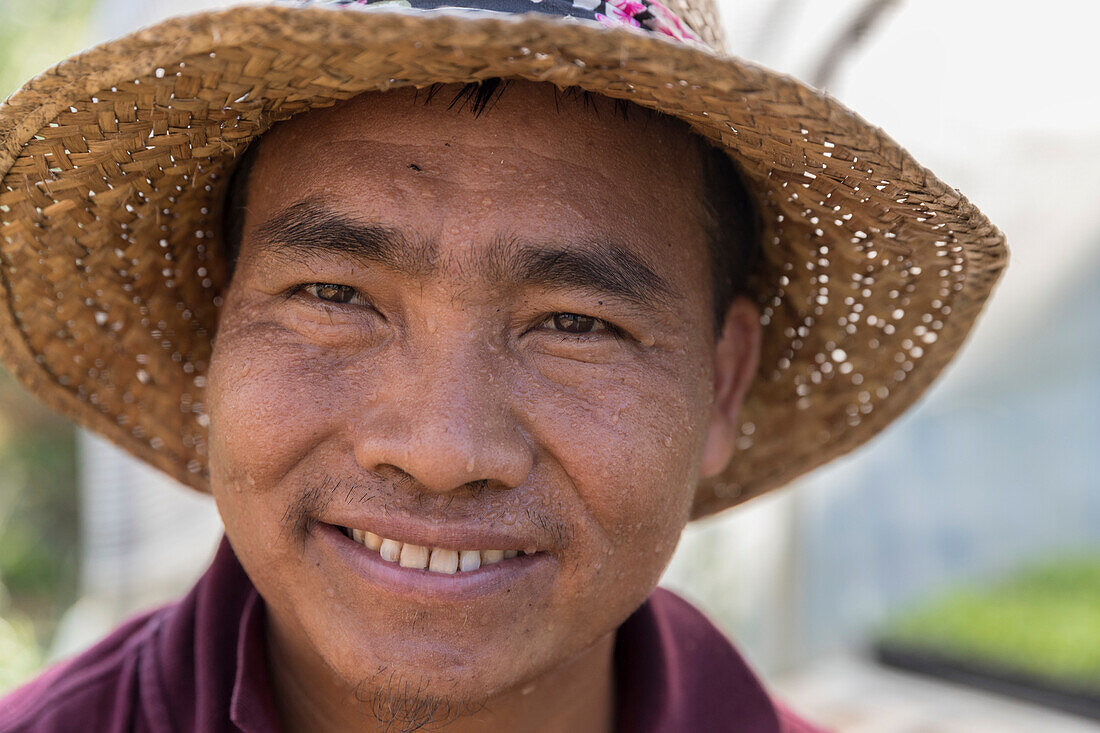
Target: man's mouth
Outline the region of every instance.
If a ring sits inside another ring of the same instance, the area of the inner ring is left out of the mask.
[[[520,556],[537,554],[538,550],[534,546],[523,549],[478,549],[458,550],[446,548],[424,546],[383,537],[373,532],[336,525],[345,535],[369,549],[378,553],[383,560],[408,568],[426,570],[437,573],[452,574],[473,571],[482,567]]]
[[[490,597],[514,599],[544,595],[560,565],[552,547],[542,545],[535,534],[520,534],[520,530],[493,526],[483,522],[438,524],[399,516],[385,517],[385,531],[390,537],[337,523],[317,522],[310,532],[318,539],[318,548],[331,562],[324,565],[336,573],[335,582],[347,584],[348,578],[341,569],[348,570],[374,592],[381,592],[414,603],[441,603],[472,602],[476,599]],[[361,521],[348,517],[341,520],[350,524]]]

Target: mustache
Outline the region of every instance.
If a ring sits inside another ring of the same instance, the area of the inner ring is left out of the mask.
[[[494,482],[485,479],[468,482],[449,492],[445,497],[423,488],[413,477],[405,473],[391,480],[375,473],[365,478],[340,478],[327,474],[316,480],[305,483],[288,504],[281,521],[282,533],[298,545],[303,552],[306,537],[333,503],[360,504],[375,502],[387,510],[402,509],[414,513],[415,509],[432,511],[436,518],[452,510],[455,501],[461,499],[461,510],[465,515],[475,511],[479,518],[492,521],[515,511],[505,501],[481,502],[490,493],[517,491],[511,488],[494,487]],[[538,529],[558,547],[565,546],[574,534],[573,523],[561,517],[566,513],[544,505],[533,507],[529,505],[514,515],[516,523],[525,522]]]

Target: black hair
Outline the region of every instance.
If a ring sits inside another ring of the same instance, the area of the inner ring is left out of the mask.
[[[742,174],[728,154],[699,135],[692,133],[701,154],[702,170],[701,202],[708,218],[708,248],[712,266],[713,313],[715,329],[721,330],[728,305],[739,295],[752,296],[751,281],[761,255],[759,216]],[[248,182],[259,146],[258,139],[253,141],[238,162],[229,182],[223,210],[223,225],[227,283],[231,279],[241,245]],[[465,84],[448,104],[449,109],[461,104],[478,116],[499,98],[509,81],[495,77]],[[648,115],[663,115],[621,99],[612,99],[614,115],[627,119],[632,108]],[[575,98],[580,94],[586,108],[596,105],[592,92],[575,87],[564,89],[565,95]],[[444,85],[434,84],[427,88],[425,103],[429,103]],[[686,128],[688,123],[672,117]]]

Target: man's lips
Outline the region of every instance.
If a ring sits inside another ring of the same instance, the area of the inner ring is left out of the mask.
[[[480,532],[478,542],[501,542],[497,546],[478,551],[479,561],[475,569],[469,554],[475,551],[466,544],[467,569],[450,568],[460,560],[457,548],[465,544],[462,538],[448,542],[452,547],[411,545],[415,550],[393,553],[392,546],[373,549],[350,537],[342,526],[318,522],[313,529],[323,551],[338,566],[343,566],[375,588],[412,601],[429,602],[435,600],[457,601],[512,591],[517,584],[530,580],[543,579],[542,587],[546,587],[557,561],[550,553],[538,550],[536,546],[526,546],[532,553],[511,549],[506,557],[500,547],[515,546],[515,537],[509,542],[496,533],[489,537]],[[434,549],[442,550],[434,569],[428,569]],[[388,550],[389,559],[383,558],[382,549]],[[487,552],[489,561],[482,564]]]

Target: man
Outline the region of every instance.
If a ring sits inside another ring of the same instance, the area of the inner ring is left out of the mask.
[[[87,653],[53,668],[2,702],[0,730],[241,730],[744,731],[813,730],[772,700],[719,631],[689,605],[655,586],[687,521],[763,491],[862,441],[915,398],[959,343],[1003,262],[1003,242],[981,215],[882,138],[852,149],[861,128],[823,130],[800,116],[823,101],[777,77],[754,78],[784,122],[744,97],[745,125],[724,121],[736,106],[664,78],[717,58],[677,16],[659,3],[535,8],[581,21],[466,11],[251,8],[168,23],[88,56],[72,74],[89,93],[33,82],[0,111],[6,272],[5,361],[41,398],[214,497],[227,532],[211,568],[183,601],[133,619]],[[581,78],[587,89],[649,101],[638,106],[544,82]],[[118,58],[150,70],[127,85]],[[470,85],[454,68],[476,68],[487,83]],[[33,328],[48,293],[50,328]],[[739,151],[746,180],[733,168],[730,152]],[[884,347],[906,356],[880,365]]]

